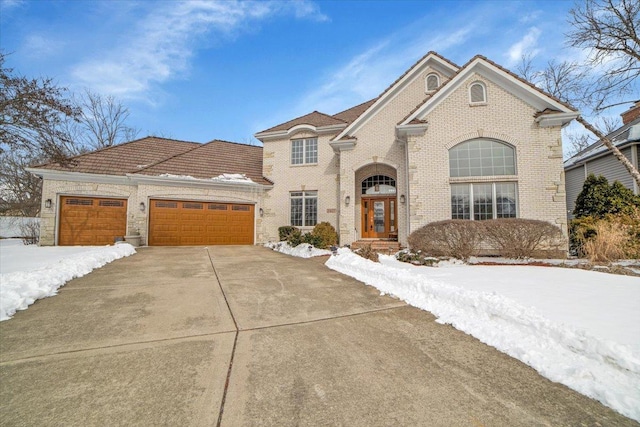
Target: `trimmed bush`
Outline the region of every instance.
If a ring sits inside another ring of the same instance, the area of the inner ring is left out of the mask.
[[[322,242],[322,241],[321,237],[316,235],[312,232],[310,233],[305,233],[302,237],[302,243],[307,243],[317,248],[321,248]]]
[[[508,218],[483,221],[485,237],[485,242],[497,250],[500,256],[511,258],[524,258],[533,257],[537,251],[552,249],[557,249],[562,243],[562,231],[556,226],[546,221],[516,218]]]
[[[420,251],[426,255],[435,256],[439,256],[454,257],[462,260],[466,260],[471,256],[478,255],[478,250],[483,239],[484,226],[482,221],[458,220],[446,220],[428,224],[413,232],[408,238],[408,242],[411,249],[414,253]]]
[[[294,229],[288,236],[286,241],[288,242],[290,246],[295,247],[304,242],[302,232],[298,229]]]
[[[317,238],[318,245],[313,245],[321,249],[326,249],[331,246],[336,245],[338,240],[338,236],[335,228],[328,222],[321,222],[316,225],[311,233]]]
[[[288,241],[289,236],[296,231],[300,230],[294,226],[282,226],[278,228],[279,237],[280,241]]]

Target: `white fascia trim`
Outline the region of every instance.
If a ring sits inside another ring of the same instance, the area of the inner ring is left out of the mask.
[[[354,149],[357,143],[357,139],[348,139],[350,140],[333,141],[328,144],[333,148],[334,152],[338,153],[344,151],[350,151]]]
[[[44,179],[62,181],[83,182],[87,182],[105,184],[111,184],[132,185],[131,180],[126,176],[115,175],[95,174],[79,172],[71,172],[55,170],[51,170],[36,168],[26,168],[26,170],[36,176],[41,177]]]
[[[131,174],[127,174],[127,178],[137,184],[160,185],[164,186],[187,187],[199,187],[216,188],[228,190],[247,191],[261,191],[273,188],[273,185],[265,185],[252,182],[243,183],[237,182],[232,182],[214,181],[207,179],[183,179],[175,177],[167,177]]]
[[[429,126],[428,122],[423,124],[416,124],[398,125],[396,126],[397,134],[400,136],[410,136],[408,135],[415,136],[413,135],[421,136],[425,134]]]
[[[563,126],[563,127],[578,117],[579,117],[580,113],[578,112],[573,112],[569,113],[552,113],[541,115],[534,120],[543,128],[548,127]]]
[[[457,90],[470,75],[475,72],[511,92],[518,97],[540,111],[546,108],[558,110],[562,113],[567,113],[578,114],[564,105],[545,95],[502,70],[485,61],[481,58],[477,58],[445,85],[442,89],[437,92],[423,105],[403,121],[400,125],[405,125],[415,119],[422,119],[434,109],[438,104],[449,96],[453,91]]]
[[[375,115],[379,109],[383,108],[388,103],[392,100],[412,81],[429,65],[429,62],[433,62],[433,68],[439,71],[447,70],[451,71],[450,75],[456,72],[457,68],[445,61],[434,55],[428,55],[399,81],[391,88],[379,99],[373,104],[353,122],[348,126],[338,135],[333,140],[339,140],[346,135],[355,133]]]
[[[565,171],[571,170],[577,167],[581,167],[588,163],[609,155],[613,156],[612,151],[607,148],[602,150],[585,157],[583,157],[576,161],[570,164],[563,165]],[[640,141],[627,141],[619,145],[616,147],[621,151],[631,147],[637,147],[640,145]],[[565,163],[569,162],[572,159],[569,159],[564,162]],[[632,157],[633,155],[633,148],[632,150]],[[601,146],[597,148],[604,147]]]
[[[261,141],[266,140],[271,140],[278,139],[289,136],[300,131],[307,130],[317,134],[321,134],[332,133],[337,132],[345,128],[347,125],[345,122],[344,124],[340,124],[317,127],[312,125],[304,124],[297,125],[287,130],[270,132],[256,133],[254,136]]]

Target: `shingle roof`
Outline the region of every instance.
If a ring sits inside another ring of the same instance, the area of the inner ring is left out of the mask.
[[[262,133],[278,131],[285,131],[297,125],[305,124],[317,127],[342,124],[346,123],[342,120],[317,111],[313,111],[313,112],[278,125],[260,132],[258,133]]]
[[[202,145],[195,142],[182,141],[149,136],[144,138],[84,154],[70,158],[68,163],[63,165],[57,162],[35,166],[35,168],[73,172],[113,175],[123,175],[136,172],[142,168],[159,162],[173,156],[184,153]]]
[[[640,142],[640,117],[607,134],[606,137],[612,141],[614,145],[620,147],[633,142]],[[602,154],[610,150],[603,144],[602,140],[598,140],[568,159],[564,161],[564,165],[565,169],[576,165],[588,159]]]
[[[353,122],[356,119],[374,103],[377,101],[378,97],[373,99],[338,113],[332,116],[343,121],[349,124]]]
[[[253,181],[260,184],[270,185],[273,183],[262,176],[263,147],[218,140],[214,140],[181,154],[176,155],[166,160],[137,171],[135,174],[157,176],[165,174],[180,176],[188,176],[201,179],[207,179],[219,176],[223,174],[244,174]]]

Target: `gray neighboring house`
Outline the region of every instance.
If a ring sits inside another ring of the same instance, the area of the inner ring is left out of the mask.
[[[581,191],[586,177],[592,173],[597,176],[602,175],[610,182],[619,181],[626,187],[632,190],[636,195],[640,194],[640,190],[630,173],[626,169],[612,154],[601,141],[597,141],[588,147],[564,162],[566,188],[567,216],[571,219],[577,197]],[[636,101],[633,107],[621,114],[624,125],[607,136],[632,163],[637,169],[639,165],[640,121],[640,101]]]

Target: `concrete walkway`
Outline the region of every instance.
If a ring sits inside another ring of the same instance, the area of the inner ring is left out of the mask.
[[[410,307],[352,279],[327,269],[320,261],[292,258],[259,247],[141,248],[136,255],[112,263],[64,286],[57,297],[41,300],[11,320],[0,323],[0,426],[92,425],[271,426],[522,426],[639,425],[594,401],[539,376],[533,369],[452,328],[435,323],[432,315]]]

